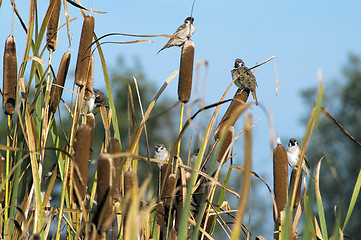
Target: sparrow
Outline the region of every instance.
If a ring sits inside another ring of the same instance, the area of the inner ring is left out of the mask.
[[[169,153],[166,147],[162,144],[156,144],[155,147],[155,152],[154,157],[155,159],[164,160],[164,161],[168,160],[169,156]],[[164,164],[160,163],[157,165],[160,167]]]
[[[291,138],[289,141],[288,147],[287,150],[287,156],[289,165],[294,169],[296,169],[297,168],[298,160],[300,156],[301,152],[301,149],[296,139],[295,138]],[[302,167],[303,172],[305,172],[308,177],[312,178],[310,171],[310,168],[306,154],[303,160]]]
[[[164,47],[160,49],[157,53],[158,55],[158,53],[166,48],[168,48],[174,46],[182,46],[193,34],[195,30],[195,27],[193,23],[194,22],[194,18],[192,17],[187,17],[184,22],[176,31],[173,35],[176,38],[171,38]]]
[[[243,90],[245,89],[246,90],[250,91],[253,96],[256,105],[258,105],[258,103],[256,95],[256,89],[257,83],[254,74],[246,67],[244,62],[240,59],[236,59],[234,67],[231,71],[232,77],[234,82],[237,87]]]
[[[88,112],[92,112],[93,110],[97,105],[98,104],[104,101],[105,97],[104,92],[98,89],[93,88],[91,97],[89,98],[85,98],[85,104],[87,108]],[[88,89],[85,90],[89,91]],[[83,111],[84,113],[84,108]]]
[[[93,91],[95,98],[95,103],[102,103],[105,99],[105,97],[104,92],[98,89],[95,89],[94,87]]]

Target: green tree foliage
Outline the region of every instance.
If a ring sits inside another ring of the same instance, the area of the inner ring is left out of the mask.
[[[350,200],[356,179],[361,166],[360,155],[361,157],[361,147],[347,138],[329,119],[324,116],[320,120],[317,131],[313,135],[307,151],[308,157],[314,170],[319,159],[324,155],[323,170],[321,167],[320,180],[321,193],[324,201],[327,225],[331,232],[336,220],[335,213],[335,206],[342,212],[341,217],[341,222],[343,222]],[[326,86],[324,106],[333,116],[353,137],[359,141],[361,140],[361,123],[360,119],[361,115],[361,61],[358,56],[350,55],[348,64],[343,68],[343,78]],[[359,218],[361,215],[361,200],[358,199],[350,222],[345,231],[345,235],[354,237],[359,236],[361,226],[361,222]],[[311,101],[315,99],[317,89],[313,88],[302,91],[302,97],[309,107]]]
[[[134,132],[134,124],[139,125],[142,120],[142,116],[136,89],[133,77],[135,77],[137,81],[143,109],[144,113],[146,111],[148,106],[153,99],[160,87],[161,86],[157,86],[147,78],[138,59],[135,59],[133,66],[129,67],[126,63],[123,58],[119,57],[116,64],[116,68],[112,68],[111,78],[112,88],[117,114],[121,140],[123,148],[127,147],[131,137]],[[148,137],[151,156],[152,158],[154,149],[153,146],[158,143],[164,143],[167,147],[169,143],[175,136],[176,132],[172,130],[178,128],[172,124],[176,122],[172,118],[172,111],[166,112],[166,110],[173,105],[172,101],[163,96],[157,101],[155,110],[151,115],[151,119],[147,122],[146,126]],[[140,148],[141,153],[146,155],[146,141],[141,141],[142,145]],[[130,87],[133,99],[133,103],[131,103],[129,88]],[[158,117],[152,118],[154,116],[165,111],[165,113]],[[134,117],[133,119],[132,104],[134,107]],[[141,137],[145,137],[144,132]]]

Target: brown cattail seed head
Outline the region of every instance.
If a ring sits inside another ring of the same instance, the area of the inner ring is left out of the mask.
[[[177,175],[173,173],[169,175],[166,181],[164,190],[166,199],[165,200],[165,206],[168,207],[169,207],[171,203],[171,199],[174,192],[176,188],[177,180]]]
[[[137,175],[134,171],[130,170],[129,170],[125,172],[124,177],[124,190],[126,199],[128,200],[126,205],[125,206],[125,213],[124,215],[126,219],[127,214],[129,211],[132,201],[133,195],[136,194],[137,194],[138,188],[138,179]]]
[[[247,100],[249,95],[249,91],[238,89],[233,98],[230,105],[229,106],[218,126],[216,130],[215,137],[215,139],[220,139],[220,135],[222,132],[224,127],[229,126],[234,126],[234,125],[242,111],[239,111],[239,109]]]
[[[218,153],[218,156],[217,159],[219,163],[226,154],[226,159],[225,159],[226,161],[230,150],[229,147],[232,142],[234,134],[234,127],[232,126],[228,126],[223,129],[224,133],[222,134],[220,138],[221,140],[221,144],[222,144]]]
[[[93,93],[93,88],[94,70],[94,57],[92,53],[91,56],[89,65],[88,74],[86,85],[85,98],[86,99],[90,99],[92,97]]]
[[[50,50],[54,51],[56,50],[58,34],[59,21],[61,8],[61,0],[50,0],[50,2],[53,1],[55,1],[53,10],[51,14],[49,22],[47,28],[47,47],[50,52]]]
[[[299,203],[300,199],[301,188],[302,182],[302,175],[303,173],[301,171],[300,177],[298,183],[296,194],[295,198],[294,207],[297,207]],[[291,194],[293,191],[294,184],[296,179],[297,171],[297,169],[292,169],[290,183],[290,188],[289,190]]]
[[[110,154],[114,154],[122,152],[121,151],[121,147],[120,142],[117,138],[114,138],[110,139],[107,151]],[[116,175],[121,166],[121,157],[113,157],[113,166],[114,166],[112,170],[113,171],[114,179],[116,178]],[[121,179],[119,176],[117,181],[114,183],[115,185],[114,195],[113,196],[117,199],[121,198],[120,197],[120,193]]]
[[[171,173],[172,169],[172,163],[169,167],[168,171],[167,172],[168,164],[163,164],[162,166],[161,164],[161,168],[160,183],[160,191],[162,187],[164,184],[164,189],[163,189],[161,197],[163,198],[165,196],[166,192],[165,184],[166,184],[168,177]]]
[[[98,231],[103,232],[107,231],[112,223],[113,222],[108,220],[112,218],[112,198],[108,195],[113,183],[113,176],[112,171],[113,167],[111,155],[104,153],[99,156],[97,169],[98,173],[97,197],[98,207],[96,215],[94,217],[93,222],[97,227]]]
[[[194,50],[195,50],[193,41],[189,39],[183,44],[182,49],[180,64],[179,80],[178,85],[178,97],[181,102],[186,103],[189,101],[191,93],[192,85],[193,70],[194,60]]]
[[[73,176],[74,182],[74,190],[79,192],[82,201],[84,201],[86,193],[87,185],[88,168],[88,164],[90,157],[90,151],[91,129],[88,125],[81,125],[77,130],[75,139],[76,143],[75,148],[75,153],[74,160],[75,160]],[[74,199],[77,199],[76,194]]]
[[[130,170],[126,172],[124,176],[124,180],[125,194],[130,194],[134,191],[137,191],[138,189],[138,179],[137,175],[134,171]]]
[[[16,93],[17,86],[17,63],[16,50],[15,39],[13,35],[11,35],[6,39],[5,46],[3,62],[3,109],[5,114],[10,115],[14,114],[17,92]]]
[[[275,149],[274,148],[273,155],[273,164],[274,186],[274,190],[275,198],[277,209],[277,218],[276,220],[276,215],[274,210],[274,221],[279,223],[281,214],[281,211],[283,211],[287,202],[288,190],[288,167],[287,152],[284,146],[280,144],[279,143]]]
[[[163,231],[164,219],[166,212],[165,214],[164,203],[163,201],[160,201],[156,208],[157,212],[157,223],[158,233],[162,232]],[[160,239],[159,236],[158,239]]]
[[[58,73],[56,80],[56,84],[63,87],[59,87],[54,85],[52,87],[51,93],[50,112],[55,113],[58,107],[61,97],[65,83],[66,77],[68,72],[71,55],[69,51],[63,55],[59,68]]]
[[[91,45],[93,36],[94,28],[94,18],[91,16],[86,16],[83,23],[82,31],[80,40],[77,60],[75,74],[75,83],[79,86],[84,86],[86,83],[89,70],[90,59],[91,55]]]

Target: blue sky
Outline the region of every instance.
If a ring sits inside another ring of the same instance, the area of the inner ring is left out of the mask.
[[[272,56],[276,56],[277,70],[279,77],[279,91],[276,97],[276,81],[275,62],[272,61],[256,69],[255,74],[258,83],[257,94],[258,100],[272,113],[275,130],[283,140],[292,137],[302,138],[305,129],[298,119],[309,115],[311,106],[304,106],[299,95],[300,90],[317,85],[317,70],[322,69],[324,82],[326,86],[335,78],[342,80],[341,68],[346,64],[349,52],[361,56],[361,32],[359,27],[361,22],[361,1],[206,1],[198,0],[195,4],[193,15],[195,19],[196,30],[192,38],[196,47],[195,62],[205,60],[210,63],[205,92],[205,103],[209,104],[217,101],[232,80],[230,72],[236,58],[242,58],[247,66],[252,66],[257,62],[261,62]],[[172,34],[190,13],[192,1],[109,1],[82,1],[85,7],[107,12],[106,14],[95,14],[95,32],[99,36],[112,32],[140,34]],[[175,47],[163,51],[157,55],[156,53],[168,40],[164,38],[152,38],[153,42],[130,45],[104,45],[103,48],[109,69],[116,68],[116,58],[120,55],[132,65],[134,57],[139,57],[147,76],[159,87],[171,73],[179,67],[180,48]],[[253,120],[259,119],[254,128],[254,150],[253,169],[259,173],[272,185],[272,158],[269,140],[269,125],[263,111],[255,106],[249,111],[253,116]],[[73,41],[70,50],[72,54],[71,67],[74,72],[82,18],[80,12],[69,4],[70,18],[78,17],[70,26]],[[3,1],[0,11],[0,54],[3,55],[5,38],[9,35],[11,27],[11,7],[9,1]],[[54,56],[54,66],[58,66],[59,59],[68,48],[65,27],[60,32],[60,41]],[[15,36],[17,44],[18,59],[21,60],[26,36],[20,27],[19,22],[15,20]],[[176,78],[167,89],[165,94],[177,101],[177,82]],[[100,65],[96,70],[97,82],[94,86],[105,89]],[[19,10],[27,23],[28,9],[19,5],[27,6],[28,2],[17,1]],[[108,40],[121,41],[135,40],[123,37],[113,37]],[[39,18],[42,19],[45,10],[39,1]],[[240,120],[236,125],[236,131],[241,132],[244,123]],[[237,88],[233,86],[226,98],[232,98]],[[65,23],[63,11],[61,24]],[[70,89],[72,80],[68,79]]]

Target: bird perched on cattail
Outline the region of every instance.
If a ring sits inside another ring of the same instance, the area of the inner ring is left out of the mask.
[[[164,161],[168,160],[169,156],[169,153],[166,147],[162,144],[156,144],[155,147],[155,152],[154,157],[155,159],[164,160]],[[160,168],[163,164],[158,164]]]
[[[171,38],[164,47],[160,49],[157,53],[158,55],[158,53],[166,48],[168,48],[174,46],[182,46],[193,34],[195,30],[195,27],[193,23],[194,22],[194,18],[192,17],[187,17],[184,22],[176,31],[173,35],[174,38]]]
[[[294,169],[296,169],[297,168],[298,160],[300,156],[301,152],[301,149],[296,139],[295,138],[291,138],[289,141],[288,147],[287,150],[287,156],[289,165]],[[305,172],[308,177],[312,178],[310,171],[310,168],[306,154],[305,156],[302,163],[302,168],[303,172]]]
[[[255,101],[256,105],[258,105],[258,103],[256,95],[256,89],[257,83],[254,74],[246,67],[244,62],[240,59],[236,59],[234,67],[231,71],[232,77],[234,82],[237,87],[243,90],[244,89],[250,91]]]
[[[85,98],[85,103],[87,107],[88,112],[92,112],[96,105],[103,102],[105,98],[104,92],[98,89],[93,88],[92,95],[91,93],[90,98],[86,99]]]

